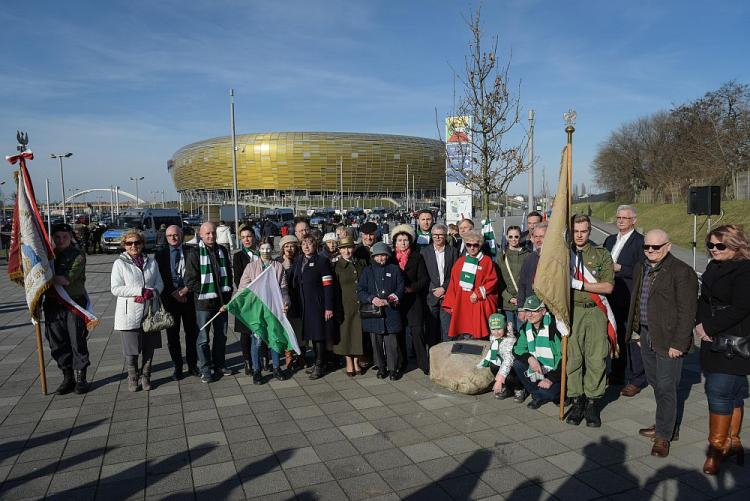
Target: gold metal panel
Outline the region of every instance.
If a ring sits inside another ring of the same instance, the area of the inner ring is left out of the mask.
[[[406,136],[370,134],[317,132],[276,132],[237,135],[237,147],[238,186],[240,190],[263,190],[329,192],[340,191],[339,158],[343,161],[343,190],[360,193],[379,192],[404,192],[406,185],[406,166],[409,165],[409,177],[414,176],[418,189],[437,190],[445,176],[445,159],[442,143],[436,140]],[[220,137],[190,144],[178,150],[169,162],[169,170],[178,191],[232,189],[231,137]]]

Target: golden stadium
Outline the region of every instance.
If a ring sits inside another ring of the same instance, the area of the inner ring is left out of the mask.
[[[445,157],[443,144],[437,140],[409,136],[357,133],[317,132],[272,132],[236,135],[238,188],[242,195],[305,194],[336,194],[341,193],[374,196],[397,196],[406,192],[408,171],[409,190],[416,186],[425,193],[437,192],[445,176]],[[216,192],[219,196],[232,188],[232,156],[231,137],[227,136],[196,142],[180,148],[168,162],[168,168],[178,192],[190,196]]]

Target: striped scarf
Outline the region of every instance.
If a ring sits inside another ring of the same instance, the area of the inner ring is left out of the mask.
[[[549,335],[549,326],[551,322],[551,315],[545,314],[541,327],[534,337],[533,326],[531,322],[527,322],[523,328],[527,342],[529,354],[535,357],[543,367],[543,373],[556,369],[560,357],[555,355],[552,349],[552,344]]]
[[[251,248],[247,248],[243,247],[243,249],[250,259],[250,262],[254,261],[258,259],[259,259],[260,255],[259,251],[256,250]]]
[[[481,251],[475,258],[468,255],[465,256],[465,260],[461,269],[459,285],[463,290],[468,291],[473,290],[476,277],[476,273],[478,266],[478,264],[484,256]]]
[[[485,356],[478,365],[478,367],[490,367],[491,365],[500,366],[503,361],[503,357],[508,356],[512,357],[512,347],[513,343],[510,343],[511,348],[511,352],[507,353],[501,353],[501,343],[506,339],[515,341],[515,339],[509,332],[503,338],[492,338],[490,348]],[[497,355],[500,354],[500,357]]]
[[[214,279],[214,275],[209,255],[209,251],[204,242],[200,240],[199,245],[199,261],[201,276],[201,285],[198,300],[203,300],[218,298],[217,288]],[[220,283],[222,292],[231,292],[232,289],[229,280],[227,269],[227,260],[221,247],[217,247],[218,253],[218,261],[220,269]]]
[[[482,220],[482,231],[484,238],[486,244],[489,250],[489,255],[495,256],[497,252],[497,247],[494,230],[492,226],[492,222],[489,218],[485,220]]]

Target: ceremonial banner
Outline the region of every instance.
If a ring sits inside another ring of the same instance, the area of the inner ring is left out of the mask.
[[[24,287],[28,307],[33,320],[38,321],[39,302],[46,290],[52,286],[53,272],[50,261],[54,256],[35,198],[25,161],[33,159],[33,152],[25,151],[17,155],[5,157],[12,165],[19,163],[17,182],[17,194],[12,223],[11,244],[8,256],[8,277]]]
[[[238,293],[226,306],[228,311],[238,319],[274,351],[278,353],[283,353],[288,350],[301,354],[294,331],[283,310],[283,300],[279,284],[272,267],[269,266],[243,290]]]
[[[570,293],[570,252],[567,238],[570,216],[567,202],[569,197],[568,174],[568,155],[566,146],[563,150],[558,186],[535,277],[534,284],[534,292],[544,303],[555,318],[557,327],[562,336],[566,336],[570,333],[571,321],[569,305]]]

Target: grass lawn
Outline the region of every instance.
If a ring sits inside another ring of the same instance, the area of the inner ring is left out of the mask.
[[[676,244],[689,247],[692,240],[693,222],[693,216],[687,213],[687,203],[678,204],[635,204],[638,216],[637,227],[640,231],[647,231],[656,228],[660,228],[666,231],[670,236],[670,240]],[[722,201],[721,205],[724,213],[718,224],[732,223],[744,225],[746,229],[750,230],[750,201]],[[589,205],[592,211],[592,216],[608,223],[615,223],[616,208],[621,204],[614,202],[597,202],[589,204],[584,203],[574,204],[574,212],[586,213]],[[698,241],[700,245],[707,230],[706,225],[706,216],[698,216]],[[712,225],[716,226],[720,216],[712,216]]]

